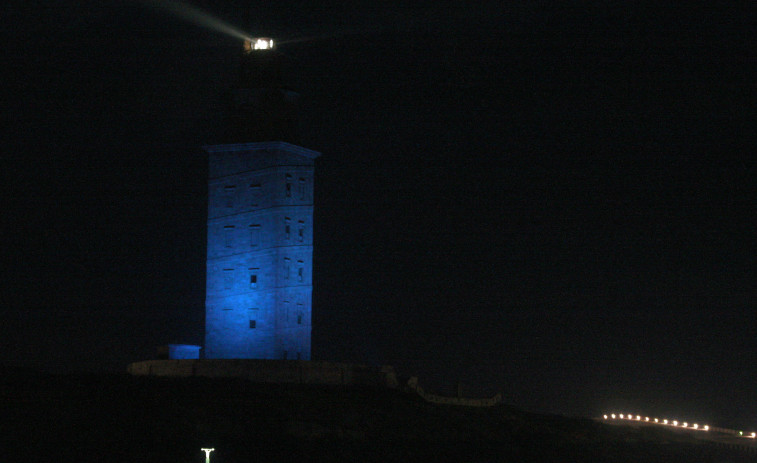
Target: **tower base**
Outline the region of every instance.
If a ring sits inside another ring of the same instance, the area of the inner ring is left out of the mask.
[[[398,384],[397,376],[392,366],[370,367],[366,365],[296,360],[228,359],[183,359],[179,360],[150,360],[128,364],[127,372],[136,376],[233,378],[244,378],[257,383],[289,384],[356,385],[396,388]]]

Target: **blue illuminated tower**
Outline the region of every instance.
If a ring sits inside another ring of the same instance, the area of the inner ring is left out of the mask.
[[[281,87],[276,50],[251,50],[246,43],[239,88],[235,89],[230,114],[228,143],[204,146],[209,158],[208,225],[205,358],[310,359],[313,237],[313,188],[314,160],[320,154],[291,143],[294,131],[293,109],[297,94]]]

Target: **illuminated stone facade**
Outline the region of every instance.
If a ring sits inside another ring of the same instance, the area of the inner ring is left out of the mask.
[[[254,143],[214,145],[203,147],[209,156],[209,182],[205,358],[252,359],[310,359],[313,234],[313,186],[314,160],[320,153],[284,142],[261,142]]]

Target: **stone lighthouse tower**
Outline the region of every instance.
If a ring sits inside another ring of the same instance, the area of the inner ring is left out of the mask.
[[[281,58],[270,38],[245,43],[240,70],[239,86],[231,92],[228,131],[223,144],[204,146],[209,158],[205,358],[276,359],[310,359],[313,237],[313,186],[314,160],[320,153],[296,145],[296,93],[284,87],[281,78]]]

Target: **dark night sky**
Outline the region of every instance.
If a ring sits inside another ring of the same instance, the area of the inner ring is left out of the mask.
[[[755,17],[747,7],[716,7],[711,1],[684,9],[643,7],[641,2],[585,2],[568,8],[549,2],[351,2],[286,1],[252,6],[250,33],[284,39],[315,38],[285,46],[290,84],[302,93],[302,145],[324,153],[317,163],[313,350],[315,359],[391,364],[445,394],[460,380],[471,395],[502,391],[508,403],[531,410],[589,416],[611,409],[663,414],[725,426],[757,427],[755,306],[754,181],[756,65]],[[126,363],[151,357],[159,343],[203,343],[207,161],[198,147],[211,142],[223,119],[219,95],[234,82],[240,41],[181,21],[141,3],[105,0],[96,2],[16,2],[4,7],[2,203],[1,362],[54,370],[124,370]],[[241,27],[247,22],[245,1],[194,3]]]

